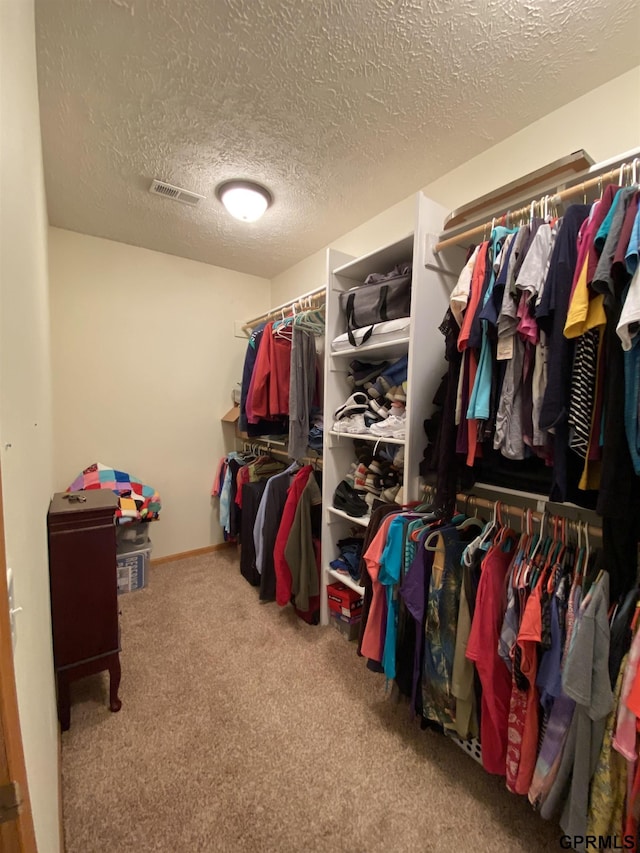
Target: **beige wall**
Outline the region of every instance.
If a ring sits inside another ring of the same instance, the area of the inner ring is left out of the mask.
[[[598,162],[615,156],[640,145],[640,65],[632,70],[558,109],[441,177],[424,188],[426,196],[450,209],[467,202],[571,152],[583,148]],[[332,247],[356,256],[370,252],[411,232],[415,225],[415,198],[411,196],[332,242]],[[272,304],[277,305],[324,283],[326,247],[272,279]]]
[[[169,255],[51,227],[49,234],[49,262],[52,338],[54,407],[54,488],[65,489],[82,469],[96,461],[130,472],[158,490],[164,503],[161,518],[151,529],[154,557],[173,554],[221,542],[222,536],[217,517],[218,505],[209,499],[215,466],[225,447],[220,417],[231,407],[233,385],[240,380],[247,339],[233,337],[234,321],[257,315],[269,306],[270,281]]]
[[[428,185],[424,190],[427,196],[449,208],[454,208],[574,151],[584,148],[596,163],[616,156],[640,145],[640,65],[542,118]]]
[[[52,443],[46,217],[36,79],[33,0],[0,1],[0,438],[7,563],[14,570],[16,604],[24,609],[17,616],[16,677],[22,735],[39,853],[54,853],[59,850],[57,726],[53,677],[46,529],[46,515],[52,488]]]

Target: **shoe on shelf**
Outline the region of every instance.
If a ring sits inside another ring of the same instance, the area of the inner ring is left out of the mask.
[[[349,434],[360,434],[368,432],[365,422],[363,414],[357,413],[337,420],[336,421],[333,426],[333,431],[338,433]]]
[[[384,489],[380,494],[380,499],[388,503],[394,503],[397,496],[399,492],[401,487],[398,485]]]
[[[338,420],[356,413],[363,413],[368,407],[368,396],[363,392],[356,392],[349,396],[345,403],[338,407],[335,411],[334,416],[336,420]]]
[[[379,476],[383,475],[383,470],[381,466],[380,462],[375,456],[371,463],[368,467],[369,473]]]
[[[383,372],[390,367],[389,362],[386,361],[378,363],[369,363],[355,360],[350,363],[349,370],[349,374],[355,387],[363,387],[369,382],[373,381]]]
[[[362,463],[359,463],[354,473],[354,487],[356,491],[365,492],[366,490],[366,479],[369,473],[367,466]]]
[[[370,429],[371,434],[382,437],[404,438],[406,434],[406,416],[404,413],[401,415],[391,414],[387,419],[379,423],[372,425]]]
[[[387,488],[399,485],[400,481],[400,477],[399,472],[391,471],[381,477],[382,488]]]
[[[366,478],[365,485],[366,491],[367,491],[375,495],[379,495],[382,489],[380,477],[372,474],[368,474]]]
[[[404,463],[405,449],[403,446],[399,446],[393,456],[392,464],[395,469],[399,471],[402,471],[404,467]]]
[[[370,399],[368,405],[370,411],[377,415],[379,419],[386,419],[390,412],[390,405],[380,400]]]
[[[363,414],[365,426],[368,431],[373,423],[379,422],[383,419],[378,415],[373,413],[372,411],[368,410]]]
[[[353,441],[354,451],[357,461],[362,463],[368,467],[373,458],[373,448],[369,440],[364,439],[354,438]]]
[[[334,493],[333,500],[333,504],[334,508],[338,509],[353,517],[362,517],[368,514],[369,507],[356,490],[352,487],[343,479],[338,485]]]
[[[392,402],[399,402],[403,404],[406,403],[406,392],[403,388],[403,385],[398,385],[392,387],[385,395],[386,399]]]

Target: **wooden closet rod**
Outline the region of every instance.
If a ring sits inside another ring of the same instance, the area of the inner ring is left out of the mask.
[[[565,199],[583,193],[592,188],[601,185],[606,181],[617,179],[621,185],[624,175],[625,168],[629,170],[629,176],[633,175],[634,181],[636,176],[636,164],[639,158],[635,158],[631,163],[623,163],[620,167],[610,170],[592,178],[587,179],[552,195],[543,196],[518,209],[506,212],[480,225],[474,227],[449,238],[439,241],[432,250],[436,254],[448,247],[467,242],[470,238],[482,235],[489,231],[505,217],[515,219],[526,214],[530,215],[533,205],[541,205],[546,201],[552,205],[558,204]]]
[[[260,323],[281,317],[284,312],[288,312],[292,310],[294,306],[300,310],[309,310],[320,307],[326,303],[326,287],[323,286],[300,296],[290,301],[277,306],[260,316],[247,321],[242,328],[245,332],[249,333]]]
[[[243,441],[243,452],[254,452],[258,448],[264,449],[266,453],[283,458],[287,460],[291,460],[287,450],[274,447],[270,442],[257,439],[253,441]],[[323,459],[321,456],[311,457],[306,456],[296,460],[304,465],[316,465],[322,468]]]

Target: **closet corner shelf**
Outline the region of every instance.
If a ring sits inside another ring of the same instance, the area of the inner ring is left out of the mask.
[[[364,527],[368,526],[370,519],[370,514],[363,517],[357,517],[351,516],[345,512],[335,508],[336,507],[327,507],[329,513],[336,516],[347,520],[353,524]]]
[[[376,435],[372,433],[365,433],[361,434],[341,432],[330,430],[329,435],[340,438],[357,439],[374,442],[401,445],[405,445],[407,439],[403,438],[396,438]]]
[[[333,569],[329,568],[326,570],[331,577],[349,587],[361,596],[364,596],[365,591],[363,587],[362,587],[348,575],[345,575]]]
[[[345,357],[356,358],[372,353],[383,358],[398,358],[406,353],[409,345],[410,337],[407,336],[397,339],[371,344],[366,344],[356,347],[350,347],[346,349],[333,351],[329,352],[331,356],[337,358]]]

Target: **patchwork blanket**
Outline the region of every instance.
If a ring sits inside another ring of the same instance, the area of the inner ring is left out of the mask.
[[[119,506],[116,512],[116,523],[121,524],[143,521],[157,520],[161,507],[161,499],[159,495],[152,487],[145,485],[138,479],[125,472],[119,471],[100,463],[94,463],[83,471],[73,482],[66,491],[74,491],[96,489],[109,489],[115,492],[119,498]]]

